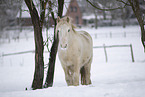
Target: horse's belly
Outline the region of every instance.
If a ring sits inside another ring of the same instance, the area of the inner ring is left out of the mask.
[[[81,57],[81,63],[83,67],[88,61],[89,61],[92,56],[93,52],[93,49],[92,44],[87,43],[85,44],[85,43],[81,45],[83,45]]]

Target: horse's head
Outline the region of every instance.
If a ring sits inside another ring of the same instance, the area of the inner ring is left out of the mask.
[[[69,17],[65,17],[61,19],[58,17],[57,20],[56,33],[57,34],[59,35],[59,43],[60,47],[66,49],[68,46],[69,38],[70,40],[71,33],[73,29],[73,27],[71,23],[71,19]]]

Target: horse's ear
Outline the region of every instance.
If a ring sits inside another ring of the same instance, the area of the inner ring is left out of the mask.
[[[70,18],[68,16],[67,18],[67,22],[69,23],[70,22]]]
[[[78,28],[76,26],[72,24],[72,28]]]
[[[60,21],[60,17],[58,15],[57,19],[57,23],[61,22]]]

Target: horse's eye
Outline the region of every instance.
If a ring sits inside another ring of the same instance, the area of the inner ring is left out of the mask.
[[[70,32],[70,29],[68,29],[68,32]]]

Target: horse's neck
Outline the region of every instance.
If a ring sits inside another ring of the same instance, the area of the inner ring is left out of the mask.
[[[68,42],[70,46],[74,46],[74,45],[76,42],[78,38],[78,33],[76,32],[71,32],[71,35],[69,37],[69,41]]]
[[[69,38],[69,41],[73,41],[77,36],[77,32],[74,30],[73,29]]]

